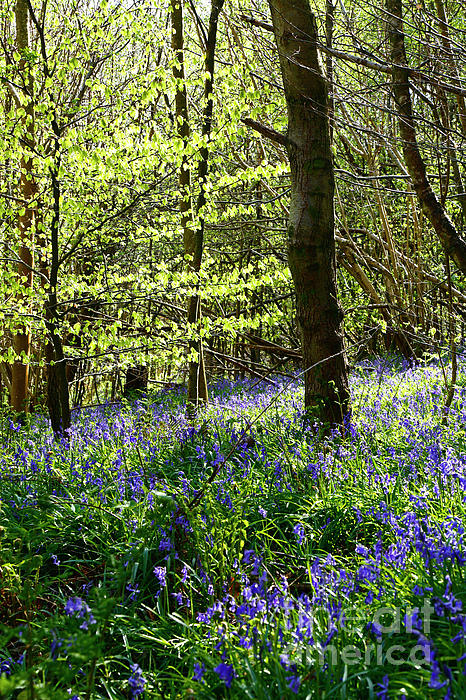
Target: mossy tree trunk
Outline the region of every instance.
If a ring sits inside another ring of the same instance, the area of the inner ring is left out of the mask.
[[[290,163],[292,188],[288,232],[288,260],[296,291],[297,305],[297,318],[301,333],[305,376],[305,409],[327,425],[342,424],[349,409],[349,393],[342,327],[343,315],[337,299],[334,224],[334,178],[328,114],[328,89],[319,60],[317,49],[317,25],[307,0],[270,0],[273,27],[279,56],[288,114],[288,126],[286,144]]]
[[[26,0],[16,0],[15,11],[16,37],[16,47],[19,54],[19,73],[28,94],[24,107],[24,115],[21,120],[24,131],[22,140],[23,150],[20,163],[19,194],[24,203],[22,211],[18,217],[19,242],[18,259],[18,273],[20,281],[20,293],[25,302],[33,281],[33,265],[32,240],[37,196],[38,190],[33,170],[33,162],[31,154],[34,148],[34,110],[32,82],[27,54],[29,47],[29,14]],[[31,345],[31,333],[26,321],[16,331],[13,336],[13,345],[17,358],[22,357],[23,361],[17,359],[12,366],[11,377],[10,404],[13,410],[19,413],[27,411],[28,405],[29,360]]]
[[[193,215],[193,205],[191,191],[191,168],[189,160],[186,155],[186,150],[190,137],[190,127],[187,91],[185,78],[184,53],[183,0],[172,0],[171,10],[172,26],[172,46],[176,61],[174,65],[173,72],[177,85],[175,96],[176,122],[178,135],[183,143],[183,155],[179,172],[180,202],[181,223],[183,231],[184,252],[187,259],[188,268],[198,275],[202,263],[203,241],[203,232],[195,227]],[[196,354],[197,360],[190,359],[189,366],[187,397],[188,412],[195,413],[199,402],[208,403],[208,392],[202,343],[200,338],[192,338],[188,344],[188,352]],[[201,317],[201,304],[199,294],[195,293],[189,298],[187,322],[196,330]],[[208,152],[202,156],[207,160]]]
[[[59,257],[60,198],[60,182],[58,176],[60,166],[59,143],[61,133],[55,118],[52,122],[52,129],[55,137],[54,156],[54,165],[51,170],[53,202],[53,215],[51,225],[51,261],[49,279],[49,291],[46,306],[46,324],[47,330],[46,353],[47,379],[47,400],[52,429],[56,439],[67,438],[71,422],[71,416],[69,394],[69,387],[66,370],[67,366],[60,330],[60,322],[57,293],[58,289],[58,276],[60,264]]]

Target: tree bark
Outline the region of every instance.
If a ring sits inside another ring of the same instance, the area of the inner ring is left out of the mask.
[[[148,381],[148,367],[144,365],[137,365],[128,368],[126,371],[126,376],[123,394],[124,398],[130,398],[133,393],[147,391]]]
[[[442,39],[442,44],[450,70],[452,82],[457,86],[461,87],[461,81],[455,56],[452,47],[449,31],[449,24],[443,0],[435,0],[435,3],[439,20],[439,26]],[[460,169],[457,156],[457,147],[453,140],[451,132],[448,137],[453,174],[457,190],[457,196],[463,212],[463,216],[466,218],[466,194]],[[466,137],[466,101],[464,95],[456,94],[457,111],[461,129],[463,136]]]
[[[21,120],[24,129],[23,142],[23,151],[20,163],[20,172],[19,195],[24,201],[23,211],[18,218],[18,227],[20,239],[20,244],[18,254],[19,260],[17,272],[20,280],[21,288],[25,292],[22,298],[27,299],[27,294],[33,283],[33,265],[32,240],[35,210],[34,200],[37,194],[38,190],[33,171],[33,162],[29,152],[34,146],[34,109],[30,71],[25,53],[29,49],[28,10],[26,0],[17,0],[15,7],[16,37],[16,47],[21,56],[19,62],[19,70],[23,77],[24,84],[29,94],[24,108],[25,113]],[[31,338],[30,329],[25,323],[13,334],[13,347],[17,356],[25,358],[26,362],[16,359],[12,367],[11,378],[10,404],[12,409],[17,412],[26,412],[28,408],[29,357],[31,348]]]
[[[442,46],[445,52],[451,75],[451,82],[456,86],[461,87],[461,80],[452,47],[449,32],[449,26],[444,4],[442,0],[435,0],[435,4],[439,21],[440,32],[442,37]],[[465,96],[460,94],[456,94],[456,98],[458,109],[458,115],[463,133],[466,137],[466,103]]]
[[[71,422],[71,416],[69,396],[69,387],[66,370],[67,364],[63,349],[63,344],[60,334],[60,321],[58,311],[58,300],[57,295],[58,287],[59,257],[60,194],[60,183],[58,177],[60,162],[59,148],[60,130],[54,117],[52,124],[52,129],[55,137],[54,154],[54,163],[51,169],[53,208],[53,215],[51,225],[51,260],[49,282],[49,292],[45,310],[46,314],[46,325],[48,334],[46,344],[47,388],[47,400],[52,429],[56,439],[67,438]]]
[[[204,86],[204,95],[205,103],[202,128],[203,145],[200,149],[200,159],[197,172],[197,178],[200,188],[196,204],[196,219],[193,232],[191,269],[198,274],[201,268],[203,253],[205,221],[206,189],[208,173],[213,112],[213,95],[214,75],[218,20],[224,4],[224,0],[212,0],[205,54],[204,68],[206,76]],[[202,339],[200,337],[189,342],[189,350],[197,354],[197,359],[191,359],[189,365],[187,397],[187,407],[188,413],[195,414],[200,400],[208,401],[207,385],[203,355]],[[197,288],[189,300],[188,313],[188,325],[198,332],[201,318],[201,299]]]
[[[69,388],[66,373],[66,360],[63,349],[63,344],[60,334],[60,318],[58,310],[58,274],[60,265],[59,254],[60,200],[60,183],[58,174],[60,169],[60,143],[61,131],[54,114],[50,125],[53,135],[53,162],[50,168],[52,191],[52,216],[50,232],[51,253],[50,272],[48,276],[48,292],[45,304],[45,323],[47,334],[45,351],[47,375],[47,400],[52,429],[56,439],[67,438],[71,422],[71,415],[69,401]],[[28,21],[30,16],[39,36],[39,41],[44,77],[50,78],[43,25],[38,21],[30,0],[16,0],[17,27],[21,26],[21,38],[17,41],[27,42]],[[47,264],[45,258],[45,236],[43,228],[37,244],[42,247],[39,253],[39,269],[42,277],[47,277]],[[31,180],[32,170],[26,173],[26,180]],[[27,124],[33,124],[33,114],[28,120]],[[32,104],[32,83],[29,89]]]
[[[402,18],[402,0],[386,0],[387,18],[387,25],[392,65],[392,83],[405,162],[420,204],[425,214],[435,231],[446,253],[451,257],[462,272],[466,274],[466,242],[462,239],[432,188],[427,175],[426,165],[421,155],[418,144],[410,88],[410,74],[406,54]]]
[[[178,134],[183,144],[183,154],[179,173],[181,222],[183,231],[184,252],[187,259],[189,269],[197,274],[201,267],[203,241],[198,241],[199,232],[195,228],[193,217],[193,206],[191,192],[191,170],[186,153],[186,149],[190,136],[189,113],[185,78],[184,55],[183,0],[172,0],[171,12],[172,20],[172,45],[175,55],[176,63],[173,69],[173,75],[177,82],[175,96],[175,102],[176,122]],[[197,361],[190,360],[188,377],[187,400],[188,409],[195,413],[200,401],[208,403],[208,393],[202,339],[191,339],[188,345],[188,353],[194,352],[197,356]],[[188,302],[188,324],[197,324],[201,316],[201,307],[199,295],[195,293]]]
[[[342,424],[349,409],[349,391],[342,328],[343,315],[337,299],[334,224],[334,178],[328,118],[328,92],[317,50],[318,39],[316,21],[307,0],[269,0],[275,37],[278,49],[288,114],[287,149],[290,164],[292,189],[288,230],[288,260],[295,287],[297,300],[297,316],[302,338],[302,349],[305,372],[305,407],[308,413],[315,415],[325,424]]]
[[[325,28],[326,40],[326,47],[330,50],[326,56],[326,75],[328,86],[330,92],[328,96],[328,111],[330,138],[331,144],[333,141],[334,105],[333,64],[333,57],[330,52],[333,46],[334,15],[335,11],[333,0],[326,0]]]

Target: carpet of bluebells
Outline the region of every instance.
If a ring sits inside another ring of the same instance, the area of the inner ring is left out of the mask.
[[[54,443],[46,417],[35,415],[21,428],[5,417],[1,425],[0,460],[0,698],[8,699],[252,698],[256,699],[309,698],[466,698],[466,582],[465,490],[466,482],[466,365],[461,364],[457,390],[449,414],[444,414],[445,385],[441,368],[434,366],[408,368],[383,361],[357,366],[352,375],[353,414],[345,432],[322,437],[318,426],[302,419],[302,383],[280,378],[267,383],[221,381],[213,389],[212,402],[194,426],[186,420],[183,391],[174,388],[126,403],[76,410],[69,442]]]

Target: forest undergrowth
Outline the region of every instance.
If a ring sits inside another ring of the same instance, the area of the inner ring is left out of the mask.
[[[302,383],[277,377],[270,383],[219,381],[213,389],[213,401],[194,427],[186,421],[183,391],[170,389],[130,402],[74,411],[70,442],[54,442],[46,418],[35,414],[23,428],[3,418],[0,450],[0,586],[0,698],[12,699],[235,698],[273,699],[290,698],[465,698],[466,690],[465,488],[466,484],[466,364],[460,363],[457,390],[448,415],[444,416],[445,384],[440,366],[406,368],[383,360],[357,365],[352,374],[353,415],[346,432],[322,439],[316,426],[302,421]]]

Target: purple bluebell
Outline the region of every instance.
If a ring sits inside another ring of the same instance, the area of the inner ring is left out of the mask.
[[[197,681],[198,682],[204,682],[203,677],[203,676],[205,672],[205,664],[200,664],[196,662],[194,664],[193,676],[193,680]]]
[[[234,671],[233,666],[222,662],[216,666],[214,670],[218,675],[220,679],[224,681],[227,688],[231,687],[234,676]]]
[[[143,694],[145,688],[146,682],[141,669],[138,664],[131,664],[130,670],[133,672],[128,680],[128,684],[130,689],[131,695],[132,700]]]

